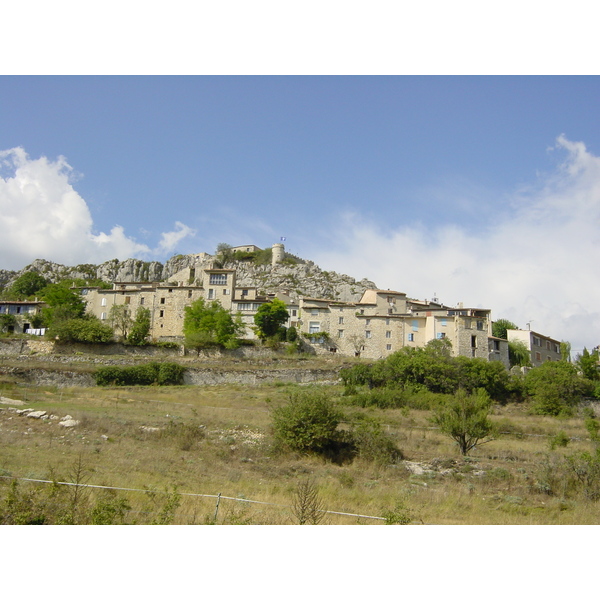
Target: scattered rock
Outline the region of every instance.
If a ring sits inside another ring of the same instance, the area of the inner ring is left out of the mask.
[[[47,411],[40,410],[38,411],[34,411],[28,412],[27,417],[35,418],[37,419],[41,418],[45,415]]]
[[[73,417],[71,415],[67,415],[62,418],[61,417],[61,421],[73,420]]]
[[[25,404],[25,402],[20,400],[11,399],[3,396],[0,396],[0,403],[14,406],[23,405]]]
[[[79,421],[71,418],[69,419],[64,419],[59,422],[59,425],[64,427],[66,428],[70,428],[74,427],[79,424]]]
[[[108,436],[103,434],[102,436],[101,434],[101,439],[105,441],[108,441],[109,437],[108,439]]]
[[[160,427],[142,426],[139,428],[143,431],[148,432],[156,432],[160,431]]]

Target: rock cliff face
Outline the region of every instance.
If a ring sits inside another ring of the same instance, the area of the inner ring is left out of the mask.
[[[171,276],[184,268],[191,267],[198,269],[220,267],[236,269],[238,287],[257,287],[260,293],[269,293],[286,290],[292,297],[306,297],[325,298],[351,302],[359,300],[364,290],[377,287],[373,282],[365,279],[358,281],[349,276],[329,271],[324,271],[312,262],[300,259],[273,266],[269,265],[256,265],[252,261],[230,260],[223,262],[216,257],[204,254],[180,255],[174,256],[164,264],[155,261],[149,262],[131,258],[121,261],[115,259],[99,265],[84,264],[71,267],[54,263],[41,259],[36,260],[20,272],[0,270],[0,286],[9,286],[11,282],[27,271],[36,271],[52,283],[65,279],[101,280],[106,282],[121,281],[151,282],[160,281],[168,281]]]

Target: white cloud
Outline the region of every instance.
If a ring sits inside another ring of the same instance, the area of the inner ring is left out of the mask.
[[[161,238],[157,252],[162,253],[172,252],[180,241],[186,237],[195,235],[196,231],[178,221],[174,224],[177,230],[161,234]]]
[[[171,251],[180,240],[196,233],[182,223],[177,222],[175,231],[162,234],[158,248],[154,251],[125,234],[123,227],[116,225],[107,233],[94,233],[92,217],[86,202],[71,185],[72,169],[63,156],[52,162],[45,157],[34,160],[30,159],[24,149],[19,147],[0,152],[0,166],[6,175],[0,177],[0,253],[1,259],[0,269],[20,269],[38,257],[70,265],[85,263],[98,263],[115,258],[122,259]]]
[[[367,277],[382,287],[396,289],[416,298],[431,298],[435,292],[442,302],[453,305],[461,301],[470,306],[492,308],[494,318],[508,318],[524,328],[530,320],[532,329],[556,338],[571,341],[574,351],[600,344],[600,279],[597,274],[600,257],[600,158],[592,155],[581,142],[573,142],[559,135],[555,149],[566,153],[566,158],[553,173],[545,175],[536,186],[514,193],[509,214],[504,206],[498,221],[475,233],[459,225],[435,227],[405,225],[391,231],[357,214],[345,214],[341,225],[329,233],[330,250],[315,254],[314,260],[323,267],[348,273],[357,278]]]

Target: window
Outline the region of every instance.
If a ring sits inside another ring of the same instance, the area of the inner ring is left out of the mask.
[[[227,283],[227,274],[210,274],[209,280],[209,284],[212,285],[226,285]]]
[[[297,311],[296,309],[292,309],[291,311],[291,315],[292,317],[296,317],[297,315]]]
[[[414,332],[418,331],[418,321],[416,320],[412,320],[412,329]]]
[[[320,332],[320,323],[318,322],[309,322],[309,333],[316,333]]]
[[[446,335],[446,334],[442,332],[438,332],[436,335],[436,338],[439,339],[445,339]]]
[[[370,330],[366,330],[365,333],[365,338],[370,339],[371,337],[371,332]]]
[[[554,344],[554,352],[556,353],[560,353],[560,348],[558,344]]]
[[[230,294],[230,290],[228,289],[223,289],[223,295],[228,295]]]
[[[190,290],[192,289],[188,290],[188,298],[192,298],[192,290]]]
[[[131,296],[126,296],[124,302],[127,306],[128,305],[131,303]]]
[[[106,298],[102,298],[101,301],[101,306],[103,306],[103,307],[107,305],[107,301]]]
[[[106,320],[107,317],[107,313],[106,312],[102,312],[101,315],[101,320]]]
[[[388,318],[386,318],[385,322],[386,326],[389,326],[390,322],[390,319]]]
[[[21,307],[19,306],[17,307],[16,308],[16,314],[20,314],[21,312]]]
[[[209,289],[208,292],[208,299],[214,299],[215,297],[215,290],[213,289]]]
[[[170,293],[172,293],[173,289],[171,288],[169,288],[168,291]]]
[[[165,304],[165,297],[161,297],[160,300],[160,304]]]
[[[551,346],[550,341],[547,340],[546,343],[547,350],[551,350]]]
[[[386,346],[386,350],[390,351],[392,350],[392,346],[391,344],[387,344]]]
[[[240,311],[249,311],[253,310],[253,304],[251,303],[238,303],[237,305],[237,309]]]
[[[145,303],[145,299],[146,298],[142,297],[140,299],[140,305],[144,305]]]
[[[315,316],[319,314],[319,309],[317,308],[312,308],[310,312],[311,315]]]
[[[408,336],[408,341],[410,342],[414,342],[414,333],[409,333]]]
[[[443,327],[447,326],[447,318],[442,318],[441,320],[441,324]]]
[[[533,345],[540,346],[541,346],[541,341],[538,337],[534,336],[532,336],[532,339]]]
[[[482,321],[477,321],[477,330],[483,331],[484,329],[484,322]]]
[[[539,352],[535,352],[535,360],[539,362],[540,360],[541,362],[541,353]]]
[[[343,338],[344,336],[344,330],[338,330],[338,338]]]
[[[500,343],[498,340],[494,340],[493,343],[495,353],[500,351]]]
[[[160,318],[164,317],[164,310],[160,310],[159,313],[159,317],[162,317]]]
[[[476,347],[477,349],[477,337],[474,335],[472,335],[471,338],[471,348],[475,349]]]
[[[389,339],[390,337],[391,339],[391,333],[393,332],[389,331],[386,331],[385,337]]]
[[[388,303],[391,304],[395,304],[396,300],[394,297],[388,297],[387,300]]]
[[[249,292],[249,290],[247,289],[243,289],[241,295],[243,296],[241,297],[248,296]]]
[[[371,321],[370,319],[366,319],[365,322],[365,326],[369,326]]]

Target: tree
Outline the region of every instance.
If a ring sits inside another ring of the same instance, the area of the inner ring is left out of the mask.
[[[263,340],[274,337],[280,330],[283,324],[290,318],[285,304],[281,299],[274,298],[273,300],[260,306],[254,317],[254,320],[258,336]]]
[[[448,402],[436,409],[433,421],[443,433],[449,436],[457,442],[461,454],[465,455],[478,445],[491,441],[494,430],[494,424],[488,419],[491,408],[491,399],[484,389],[479,389],[470,394],[461,389]]]
[[[9,331],[10,328],[16,326],[17,320],[15,316],[11,314],[0,314],[0,332]]]
[[[135,318],[132,325],[131,330],[127,338],[127,342],[132,345],[142,345],[145,343],[150,331],[151,321],[151,314],[149,309],[140,306],[137,310]]]
[[[532,409],[534,413],[555,416],[572,414],[574,407],[587,396],[592,393],[593,383],[580,375],[575,365],[562,361],[548,361],[528,372],[524,382],[526,392],[532,403]]]
[[[234,319],[231,314],[218,301],[207,303],[202,297],[185,308],[183,330],[186,346],[198,349],[214,346],[219,346],[233,349],[239,345],[239,336],[243,333],[244,326],[239,315]]]
[[[571,362],[571,343],[564,340],[560,342],[560,348],[561,358],[562,360],[567,362]]]
[[[593,349],[591,353],[584,347],[582,354],[578,355],[576,359],[576,363],[583,376],[592,381],[596,381],[600,380],[599,361],[598,349]]]
[[[85,312],[85,302],[78,293],[70,289],[64,284],[51,284],[44,288],[42,296],[48,307],[42,311],[45,323],[51,328],[54,323],[74,318],[80,318],[84,316]]]
[[[19,299],[24,299],[39,292],[48,285],[48,281],[36,271],[28,271],[16,279],[9,288],[10,293]]]
[[[119,335],[122,340],[126,339],[133,324],[133,321],[131,317],[131,311],[128,305],[124,304],[119,305],[115,304],[110,309],[108,316],[108,321],[113,330]]]
[[[113,332],[112,328],[93,315],[85,315],[85,316],[58,321],[53,323],[51,331],[52,335],[58,337],[59,341],[66,342],[71,341],[75,342],[92,343],[106,343],[112,341],[113,337]]]
[[[512,329],[518,329],[518,326],[512,322],[506,319],[500,319],[492,323],[492,336],[503,339],[508,339],[507,334],[507,330]]]
[[[508,342],[509,358],[510,366],[531,367],[530,352],[525,343],[521,340],[513,340]]]

